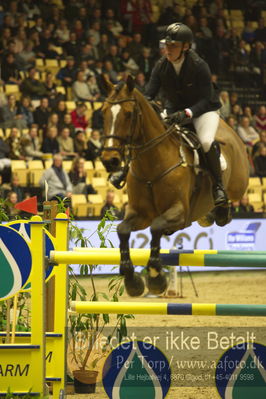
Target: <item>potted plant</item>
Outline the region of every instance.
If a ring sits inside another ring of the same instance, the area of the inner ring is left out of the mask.
[[[116,323],[106,339],[104,344],[100,346],[99,341],[103,336],[104,329],[109,324],[110,319],[108,314],[78,314],[70,313],[69,318],[70,335],[69,339],[68,354],[72,364],[76,367],[73,371],[74,383],[76,393],[91,393],[95,392],[96,381],[99,373],[99,367],[100,361],[105,359],[110,349],[110,340],[115,334],[119,343],[127,334],[126,319],[135,317],[132,315],[117,315]],[[70,267],[70,288],[69,292],[70,300],[91,301],[105,300],[110,301],[118,301],[120,296],[122,296],[124,291],[123,278],[120,276],[116,276],[111,279],[108,284],[108,293],[98,292],[96,288],[95,278],[93,273],[98,265],[80,265],[80,276],[88,276],[91,286],[92,294],[88,296],[86,291]],[[107,236],[113,227],[113,223],[114,217],[107,212],[106,216],[101,220],[95,233],[99,236],[101,248],[112,245]],[[76,246],[87,247],[91,246],[89,238],[85,238],[84,230],[71,223],[70,231],[71,237]]]

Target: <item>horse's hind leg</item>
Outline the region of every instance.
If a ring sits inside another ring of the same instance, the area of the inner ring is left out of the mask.
[[[165,276],[162,270],[162,265],[160,259],[160,241],[163,234],[176,231],[180,229],[184,228],[184,209],[182,203],[176,204],[159,217],[155,218],[151,225],[151,233],[152,237],[151,244],[151,252],[149,260],[147,266],[148,273],[147,280],[147,286],[149,290],[152,294],[161,294],[166,290],[167,286],[167,281]]]
[[[134,272],[134,267],[130,258],[130,254],[129,241],[130,235],[132,228],[135,224],[138,218],[137,214],[132,216],[126,219],[120,223],[117,227],[117,231],[120,241],[120,254],[121,258],[120,265],[120,274],[124,276],[124,282],[127,293],[131,296],[139,296],[143,294],[145,286],[143,281],[139,274]]]

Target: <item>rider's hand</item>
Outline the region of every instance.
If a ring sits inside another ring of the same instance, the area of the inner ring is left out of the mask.
[[[183,111],[178,111],[172,114],[168,115],[165,119],[166,122],[170,124],[177,124],[182,125],[187,123],[192,118],[186,110]]]

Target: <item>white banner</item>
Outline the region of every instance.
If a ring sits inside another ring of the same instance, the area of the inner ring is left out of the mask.
[[[190,227],[175,233],[170,236],[164,236],[161,240],[161,248],[166,249],[178,249],[180,240],[182,238],[183,245],[183,249],[206,249],[233,250],[266,251],[265,237],[266,237],[266,219],[234,219],[231,223],[223,227],[215,225],[204,229],[195,222]],[[89,238],[90,242],[93,247],[100,247],[100,241],[97,232],[98,221],[77,221],[76,223],[79,228],[85,228],[84,234]],[[149,248],[151,235],[149,229],[131,233],[130,240],[130,248]],[[111,241],[114,247],[119,247],[119,240],[116,231],[116,225],[120,222],[116,222],[111,233],[109,233],[107,238]],[[100,274],[111,273],[117,272],[112,270],[113,266],[103,265],[99,265],[96,272]],[[229,270],[233,268],[191,268],[191,271]],[[79,274],[79,266],[73,266],[76,273]],[[74,247],[73,243],[70,243],[70,250]],[[107,242],[107,246],[111,246]]]

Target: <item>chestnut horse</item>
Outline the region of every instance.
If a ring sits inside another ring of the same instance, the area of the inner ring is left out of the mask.
[[[145,286],[139,275],[135,272],[130,258],[129,247],[129,239],[131,231],[136,231],[150,227],[152,239],[150,244],[151,250],[150,256],[147,266],[147,285],[151,293],[162,293],[166,288],[166,279],[162,269],[159,256],[160,248],[160,241],[163,234],[171,234],[188,226],[194,221],[201,220],[201,224],[210,225],[216,217],[216,224],[223,225],[230,221],[228,207],[223,209],[219,217],[219,209],[213,212],[214,205],[212,195],[212,189],[211,178],[208,172],[201,176],[200,184],[196,184],[197,179],[193,162],[192,151],[181,144],[177,136],[176,129],[166,127],[151,105],[140,92],[134,86],[134,80],[129,76],[126,83],[122,82],[115,86],[110,82],[105,80],[108,96],[104,103],[102,111],[104,123],[104,145],[101,159],[108,172],[114,172],[120,170],[122,164],[127,160],[130,166],[127,177],[128,204],[123,221],[118,225],[117,230],[120,241],[121,262],[120,267],[120,273],[125,276],[125,284],[128,294],[132,296],[142,295]],[[222,142],[221,148],[226,164],[226,168],[223,172],[223,180],[229,200],[239,200],[245,193],[248,183],[249,171],[247,154],[245,147],[239,136],[221,119],[215,140]]]

